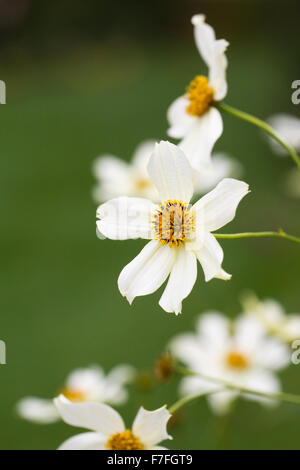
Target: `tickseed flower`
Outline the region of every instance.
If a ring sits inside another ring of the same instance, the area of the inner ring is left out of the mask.
[[[297,151],[300,151],[300,120],[298,117],[288,114],[283,113],[279,113],[272,116],[267,120],[270,125],[280,137],[284,141],[292,147]],[[270,138],[269,141],[274,151],[279,155],[283,156],[288,154],[285,148],[278,144],[274,139]]]
[[[209,312],[200,316],[196,328],[196,333],[184,334],[175,337],[170,345],[171,352],[191,370],[207,377],[223,380],[236,386],[268,393],[275,393],[280,391],[280,382],[274,372],[289,364],[289,351],[285,344],[278,340],[266,336],[263,328],[253,319],[245,316],[238,318],[233,324],[228,318],[217,312]],[[221,414],[229,411],[232,403],[239,395],[238,391],[226,390],[223,386],[196,376],[191,376],[183,379],[180,385],[180,392],[182,396],[200,393],[213,393],[208,396],[209,403],[215,412]],[[244,395],[245,398],[259,401],[264,404],[271,405],[277,403],[273,400],[250,395]]]
[[[245,314],[254,318],[258,321],[267,332],[269,334],[277,337],[286,343],[290,343],[297,339],[300,339],[300,314],[295,314],[297,313],[287,315],[280,303],[273,299],[265,299],[261,301],[253,294],[246,296],[242,301],[243,309]]]
[[[232,277],[222,269],[223,250],[211,232],[217,230],[228,223],[234,218],[237,207],[242,198],[248,193],[248,184],[234,179],[223,179],[214,190],[207,194],[191,207],[189,203],[193,195],[192,169],[182,150],[167,141],[157,144],[148,164],[148,172],[158,191],[160,204],[155,204],[148,199],[122,197],[111,200],[100,206],[97,211],[97,230],[100,235],[115,240],[120,240],[142,238],[151,240],[143,249],[138,256],[123,269],[118,280],[119,291],[131,304],[136,296],[146,295],[154,292],[163,284],[170,275],[167,285],[159,302],[160,306],[167,312],[181,313],[182,300],[188,296],[194,285],[197,275],[197,258],[201,264],[207,281],[216,278],[227,280]]]
[[[195,170],[201,171],[202,168],[211,164],[211,152],[214,145],[223,132],[223,123],[221,115],[214,105],[217,102],[223,99],[227,93],[226,71],[227,65],[227,59],[225,53],[229,43],[225,40],[216,40],[215,33],[212,27],[205,23],[205,15],[196,15],[192,17],[192,23],[194,26],[194,34],[196,45],[201,56],[208,67],[208,78],[202,75],[196,76],[187,87],[185,94],[174,101],[171,105],[168,111],[168,120],[170,124],[168,131],[169,136],[174,138],[183,139],[180,145],[186,154]]]
[[[134,421],[131,429],[126,428],[124,422],[119,413],[109,406],[104,404],[92,403],[75,404],[66,399],[63,395],[55,399],[55,404],[63,420],[70,425],[91,430],[91,432],[80,434],[67,440],[60,446],[59,450],[157,450],[166,448],[156,445],[166,439],[172,439],[167,432],[167,423],[171,415],[165,406],[153,411],[148,411],[141,407],[138,412]]]
[[[124,403],[127,399],[127,392],[123,385],[133,380],[135,374],[133,368],[128,365],[119,365],[114,368],[105,376],[104,372],[100,366],[92,366],[85,369],[78,369],[71,373],[67,378],[64,386],[61,388],[60,393],[72,402],[105,402],[118,405]],[[58,421],[60,417],[54,404],[53,399],[44,399],[33,397],[26,397],[18,402],[17,407],[18,414],[23,418],[30,421],[42,424],[47,424]]]
[[[100,203],[119,196],[145,197],[155,201],[158,196],[155,186],[149,176],[147,170],[147,165],[155,145],[155,141],[148,140],[141,143],[137,148],[133,155],[131,162],[129,163],[117,157],[110,155],[101,155],[95,161],[93,165],[93,173],[98,182],[93,191],[93,196],[96,202]]]

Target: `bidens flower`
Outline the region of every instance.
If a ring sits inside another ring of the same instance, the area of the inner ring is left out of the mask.
[[[272,116],[267,120],[270,125],[280,137],[284,141],[292,147],[297,151],[300,151],[300,120],[298,117],[288,114],[280,113]],[[269,140],[272,147],[275,152],[279,155],[286,155],[288,154],[287,150],[283,148],[280,144],[275,141],[274,139],[270,138]]]
[[[300,314],[291,314],[287,315],[280,303],[273,299],[266,299],[261,301],[253,294],[244,298],[242,302],[244,313],[256,319],[266,330],[268,334],[276,336],[285,342],[290,343],[297,339],[300,339]]]
[[[100,206],[97,211],[97,229],[100,235],[116,240],[142,238],[151,240],[134,260],[123,269],[117,282],[121,293],[131,304],[135,297],[150,294],[157,290],[166,280],[170,276],[166,287],[159,302],[160,306],[167,312],[181,313],[182,302],[191,292],[197,277],[197,258],[201,264],[207,281],[216,278],[228,280],[231,276],[222,269],[223,251],[216,239],[211,233],[230,222],[234,218],[237,206],[248,191],[248,184],[232,179],[225,179],[219,183],[217,187],[193,205],[188,206],[193,194],[192,169],[182,150],[168,142],[157,144],[148,164],[149,174],[159,193],[160,204],[154,204],[149,200],[138,198],[116,198]]]
[[[77,369],[68,376],[65,385],[59,392],[72,402],[105,402],[117,405],[123,403],[127,400],[127,392],[123,385],[133,380],[134,376],[134,369],[128,365],[119,365],[112,369],[110,373],[105,376],[104,371],[98,366],[94,366],[84,369]],[[36,423],[47,424],[54,422],[60,419],[53,401],[53,399],[43,399],[32,397],[28,397],[19,401],[17,405],[17,412],[23,418]]]
[[[94,175],[98,182],[93,190],[93,194],[95,201],[100,203],[118,196],[130,196],[145,197],[153,200],[157,200],[157,191],[147,172],[147,165],[154,148],[155,142],[149,140],[141,143],[137,148],[130,163],[128,163],[117,157],[110,155],[99,156],[94,163],[93,168]]]
[[[273,338],[266,337],[264,330],[255,320],[244,316],[237,319],[235,323],[231,323],[229,319],[217,312],[210,312],[200,316],[195,333],[178,335],[170,344],[170,351],[194,372],[204,376],[225,381],[236,386],[268,393],[275,393],[280,391],[280,382],[274,372],[287,365],[289,361],[289,352],[287,347],[281,342]],[[238,391],[226,390],[224,386],[194,375],[183,379],[180,386],[180,392],[183,396],[201,393],[211,393],[207,398],[215,413],[225,413],[229,411],[232,403],[239,395]],[[242,394],[246,398],[259,401],[265,404],[274,404],[273,400]]]
[[[88,429],[93,432],[83,433],[69,439],[60,446],[59,450],[158,450],[166,448],[156,445],[166,439],[173,439],[168,435],[166,426],[168,421],[171,416],[165,406],[153,411],[148,411],[141,407],[138,412],[131,429],[127,429],[120,415],[114,409],[107,405],[94,403],[74,404],[67,400],[63,395],[55,399],[55,404],[63,420],[68,424],[74,426]]]
[[[201,75],[195,77],[187,88],[185,95],[182,96],[175,100],[168,110],[168,118],[170,125],[167,133],[174,138],[183,139],[180,144],[189,159],[192,166],[196,170],[201,171],[202,166],[208,166],[212,163],[210,159],[212,149],[215,143],[222,133],[223,129],[223,125],[222,118],[219,111],[214,107],[214,103],[223,99],[227,93],[226,71],[227,65],[227,59],[225,54],[228,44],[226,40],[216,40],[215,33],[211,26],[205,23],[205,15],[195,15],[192,19],[192,23],[194,27],[195,42],[200,54],[207,65],[209,70],[208,78]]]

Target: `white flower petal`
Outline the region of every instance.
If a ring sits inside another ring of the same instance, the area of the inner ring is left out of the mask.
[[[166,141],[163,141],[158,144],[156,144],[155,149],[150,159],[148,166],[148,171],[150,176],[157,188],[162,202],[169,200],[179,200],[188,204],[193,194],[192,169],[185,155],[177,146]]]
[[[130,166],[126,162],[119,158],[111,155],[103,155],[96,159],[92,167],[93,173],[99,184],[93,188],[93,196],[95,201],[100,202],[111,199],[120,195],[129,195],[131,183],[130,176]]]
[[[133,380],[136,375],[136,371],[135,368],[130,365],[126,364],[121,364],[119,365],[114,367],[107,376],[108,380],[121,385],[128,383],[129,383]]]
[[[268,120],[269,124],[281,138],[285,142],[295,148],[295,150],[300,150],[300,119],[295,116],[283,113],[279,113],[270,117]],[[279,155],[287,155],[287,151],[277,142],[270,138],[270,142],[272,146],[274,151]]]
[[[196,15],[192,18],[192,22],[194,25],[194,34],[196,45],[202,58],[206,63],[209,69],[209,82],[215,92],[214,97],[216,101],[222,100],[226,96],[227,92],[226,72],[227,66],[227,60],[225,52],[229,44],[226,40],[222,39],[220,40],[216,40],[215,33],[212,27],[205,22],[205,17],[202,15]]]
[[[136,198],[121,197],[119,198],[113,199],[99,206],[97,210],[97,216],[100,220],[97,221],[97,230],[106,237],[115,240],[135,239],[138,238],[150,239],[152,235],[150,221],[156,207],[152,202],[146,199]]]
[[[148,450],[168,450],[168,448],[160,446],[154,446],[150,449]]]
[[[189,105],[189,101],[185,96],[181,96],[174,101],[170,106],[167,113],[167,116],[170,127],[167,132],[169,136],[173,138],[180,139],[186,136],[187,134],[195,124],[198,118],[190,115],[185,111]]]
[[[279,370],[289,365],[291,358],[291,354],[289,348],[283,343],[279,340],[271,337],[263,339],[255,350],[254,359],[258,367],[273,370]]]
[[[58,450],[66,451],[73,450],[71,451],[78,450],[105,450],[105,441],[102,436],[97,433],[91,432],[87,433],[83,433],[75,436],[68,439],[60,446]]]
[[[196,214],[197,221],[195,222],[204,226],[207,231],[212,232],[222,227],[230,222],[235,216],[237,207],[239,203],[248,192],[248,185],[241,181],[229,178],[221,181],[214,190],[210,192],[200,199],[193,207]]]
[[[18,402],[16,408],[17,413],[24,419],[33,422],[40,424],[50,424],[55,422],[60,419],[59,415],[55,407],[53,400],[36,398],[34,397],[26,397]]]
[[[233,391],[223,391],[221,392],[215,393],[209,396],[208,400],[211,406],[215,413],[221,415],[225,414],[229,412],[234,401],[238,396],[238,393]]]
[[[214,107],[210,107],[208,111],[202,116],[197,118],[194,125],[184,137],[179,146],[183,151],[187,157],[193,169],[200,172],[204,169],[212,168],[211,155],[212,150],[216,142],[222,134],[223,130],[223,121],[220,112]]]
[[[266,370],[255,370],[248,374],[247,375],[246,380],[244,384],[244,387],[265,393],[280,393],[281,389],[280,381],[276,375]],[[275,406],[278,402],[274,400],[250,394],[243,394],[246,398],[250,400],[257,401],[269,406]]]
[[[232,177],[236,178],[240,176],[242,172],[242,168],[241,163],[226,154],[221,153],[217,153],[212,155],[212,168],[203,169],[195,174],[194,187],[196,193],[204,194],[212,190],[221,180],[225,178]]]
[[[172,268],[174,262],[175,250],[171,248],[167,245],[163,246],[159,241],[152,240],[145,246],[138,256],[133,259],[130,263],[123,268],[118,280],[118,286],[122,295],[126,297],[130,304],[131,304],[135,297],[150,294],[156,291],[166,280]]]
[[[158,444],[162,441],[166,439],[173,439],[167,432],[167,423],[170,419],[171,415],[165,406],[162,407],[153,411],[148,411],[141,407],[138,412],[133,424],[132,428],[132,432],[140,439],[143,444],[150,448]]]
[[[147,167],[151,154],[153,153],[156,142],[155,140],[146,140],[141,143],[136,149],[133,156],[132,162],[135,167],[142,173],[144,173],[144,171],[147,176]]]
[[[176,259],[169,278],[167,285],[159,302],[159,304],[166,312],[174,312],[176,315],[182,312],[182,302],[190,293],[196,281],[197,275],[197,260],[194,253],[185,249],[185,246],[176,250]]]
[[[206,394],[222,389],[222,386],[213,383],[205,380],[200,377],[193,376],[195,377],[187,377],[183,378],[180,384],[179,388],[179,392],[181,396],[187,396],[201,394]]]
[[[117,432],[123,432],[125,429],[124,423],[120,415],[114,409],[107,405],[99,403],[73,403],[68,400],[62,395],[54,400],[56,406],[63,420],[70,425],[89,429],[97,432],[103,435],[103,437],[108,437]]]
[[[98,366],[90,366],[92,367],[81,369],[77,369],[72,372],[67,378],[66,383],[67,388],[75,390],[81,391],[88,394],[94,395],[100,387],[102,387],[105,380],[104,372],[102,368]]]
[[[179,335],[172,339],[169,345],[170,352],[178,359],[182,362],[187,364],[191,366],[200,361],[202,356],[202,351],[201,346],[196,335],[192,333],[185,333]]]
[[[210,311],[200,315],[198,320],[196,329],[198,337],[206,341],[206,343],[211,345],[213,349],[221,348],[225,348],[229,341],[230,335],[230,329],[231,323],[229,319],[219,312],[214,311]]]
[[[298,314],[291,314],[287,316],[285,324],[282,333],[284,338],[286,342],[292,341],[298,339],[300,339],[300,315]]]
[[[202,240],[194,243],[188,243],[191,247],[198,259],[201,265],[204,272],[205,277],[205,281],[207,282],[214,278],[225,280],[229,280],[231,277],[231,275],[225,272],[222,268],[222,264],[224,256],[223,251],[219,243],[211,233],[207,233],[202,236]]]

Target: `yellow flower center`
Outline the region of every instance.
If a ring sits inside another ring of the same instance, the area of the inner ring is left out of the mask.
[[[227,354],[225,361],[227,366],[234,369],[241,370],[246,369],[249,365],[249,361],[247,357],[241,353],[236,351],[232,351]]]
[[[188,206],[189,205],[176,200],[169,200],[159,205],[159,206],[156,212],[155,212],[151,221],[153,228],[155,239],[159,240],[164,245],[169,243],[170,247],[179,246],[185,243],[191,236],[194,231],[194,216]]]
[[[86,401],[86,394],[83,392],[79,390],[68,388],[63,388],[60,393],[66,397],[64,398],[66,398],[72,402],[82,402]]]
[[[109,450],[143,450],[143,446],[139,439],[133,434],[131,430],[125,430],[124,432],[120,433],[116,433],[111,436],[108,440],[106,444],[106,448]]]
[[[186,109],[187,113],[192,116],[202,116],[206,112],[213,101],[214,95],[213,89],[209,86],[209,82],[206,76],[196,76],[191,82],[187,88],[187,97],[190,102]]]

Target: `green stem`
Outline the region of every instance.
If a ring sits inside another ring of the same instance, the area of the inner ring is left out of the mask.
[[[288,393],[268,393],[239,386],[230,383],[226,381],[221,379],[208,376],[204,374],[194,372],[186,368],[179,366],[176,367],[177,372],[183,375],[193,376],[200,377],[205,380],[221,386],[228,390],[236,391],[240,393],[257,396],[264,398],[275,400],[287,403],[300,405],[300,396]],[[189,400],[188,397],[178,401],[169,409],[171,410],[176,406],[176,410],[190,401],[196,399],[197,395],[192,395]],[[202,393],[197,396],[200,397],[203,396],[203,393]]]
[[[249,238],[261,238],[272,237],[285,239],[296,243],[300,244],[300,238],[298,237],[287,234],[284,231],[280,230],[276,232],[272,231],[254,232],[249,232],[230,234],[224,234],[216,233],[214,234],[215,238],[224,239],[228,239]]]
[[[197,394],[184,397],[175,402],[169,409],[170,414],[173,414],[179,409],[190,402],[203,396],[205,396],[209,394],[210,393],[200,393],[202,394]]]
[[[279,137],[279,136],[272,127],[262,120],[255,117],[245,112],[239,110],[221,102],[216,105],[218,109],[219,109],[238,118],[248,122],[262,129],[267,133],[283,147],[287,150],[293,160],[300,170],[300,158],[296,151],[292,147]]]

